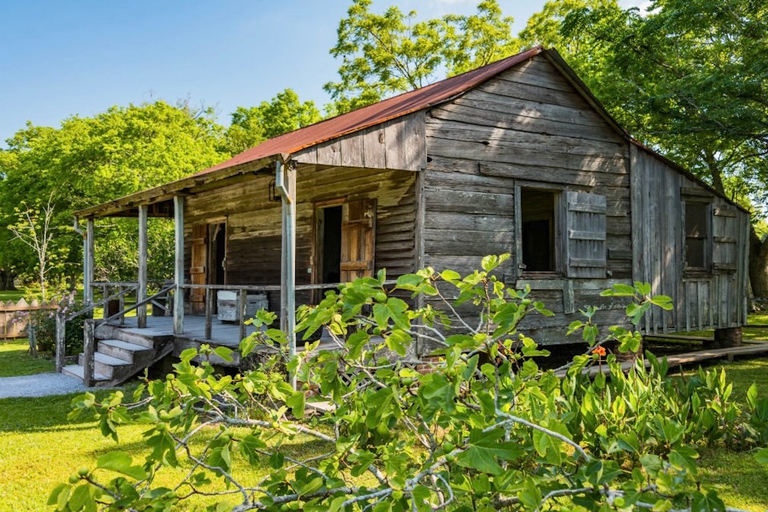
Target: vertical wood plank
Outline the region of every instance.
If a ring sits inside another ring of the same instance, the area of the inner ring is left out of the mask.
[[[242,341],[246,336],[246,327],[245,323],[246,319],[247,291],[243,289],[240,289],[238,297],[238,306],[239,332],[239,340]]]
[[[184,212],[185,200],[184,196],[176,195],[174,199],[175,256],[174,261],[174,277],[175,289],[173,305],[174,305],[173,316],[174,334],[183,334],[184,330],[184,290],[182,287],[184,284]]]
[[[206,340],[210,340],[212,336],[212,323],[213,301],[213,292],[210,288],[206,288],[205,293],[206,304],[205,311],[205,331],[204,335]]]
[[[148,275],[148,213],[148,209],[147,205],[140,205],[138,209],[138,281],[137,302],[143,302],[147,297]],[[137,324],[139,328],[145,328],[147,323],[147,305],[142,305],[137,310]]]
[[[56,371],[57,373],[61,373],[64,365],[65,351],[65,340],[66,330],[64,313],[57,310],[55,323],[56,343],[55,363]]]
[[[86,224],[86,235],[84,243],[85,247],[84,248],[84,297],[86,304],[92,304],[94,296],[93,284],[94,274],[94,255],[95,243],[94,239],[95,231],[95,224],[93,218],[88,218]]]
[[[93,383],[94,365],[93,356],[94,358],[94,345],[95,341],[94,334],[94,320],[90,319],[86,319],[83,326],[83,333],[84,341],[83,350],[83,381],[86,387],[91,387]]]

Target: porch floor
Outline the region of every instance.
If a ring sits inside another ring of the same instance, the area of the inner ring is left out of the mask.
[[[177,344],[184,343],[207,344],[217,346],[224,346],[236,350],[240,344],[240,326],[236,323],[224,323],[217,319],[213,319],[210,339],[205,339],[205,316],[185,315],[183,323],[183,334],[174,335],[173,331],[173,318],[169,316],[147,316],[147,328],[138,328],[136,317],[126,317],[123,325],[111,324],[127,332],[143,336],[173,336]],[[333,348],[334,344],[330,337],[325,332],[321,340],[320,350]],[[256,328],[251,325],[245,325],[246,336],[255,332]],[[303,340],[297,339],[297,350],[303,350],[304,344]]]

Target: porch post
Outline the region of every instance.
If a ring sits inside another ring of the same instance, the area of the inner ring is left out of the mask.
[[[184,290],[182,287],[184,283],[184,196],[176,195],[174,199],[175,248],[175,266],[174,277],[175,291],[173,305],[173,316],[174,334],[183,334],[184,306]]]
[[[147,277],[147,253],[148,237],[147,233],[148,213],[148,209],[147,205],[140,205],[138,208],[138,280],[137,303],[145,300],[147,296],[147,286],[148,282]],[[137,311],[137,322],[139,328],[145,328],[147,323],[147,305],[141,305]]]
[[[94,265],[94,250],[95,246],[94,239],[94,218],[88,218],[86,224],[86,231],[84,241],[84,259],[83,272],[84,302],[89,305],[93,303],[93,298],[94,292],[93,287]]]
[[[296,172],[294,164],[290,163],[283,165],[281,161],[276,161],[276,187],[279,191],[282,199],[282,243],[281,286],[281,330],[287,334],[289,343],[289,356],[294,357],[296,350],[295,322],[296,308],[295,304],[296,232]],[[289,379],[292,387],[296,388],[296,376],[292,374]]]

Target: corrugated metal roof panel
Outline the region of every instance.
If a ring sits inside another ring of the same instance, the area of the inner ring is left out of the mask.
[[[228,160],[196,174],[204,174],[267,157],[290,153],[370,127],[404,115],[436,105],[455,97],[506,70],[540,53],[543,49],[539,46],[529,50],[476,69],[382,101],[282,135],[266,141]]]

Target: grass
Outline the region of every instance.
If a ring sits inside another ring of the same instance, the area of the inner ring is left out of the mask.
[[[705,449],[700,452],[699,470],[702,483],[711,489],[715,489],[728,506],[748,510],[768,510],[768,488],[765,484],[768,480],[768,468],[759,465],[751,452],[737,452],[724,449]],[[739,360],[731,362],[721,361],[709,367],[719,369],[724,367],[728,379],[733,385],[732,400],[744,405],[747,391],[753,381],[757,386],[760,397],[768,395],[768,359]]]
[[[24,297],[26,293],[22,290],[0,290],[0,301],[6,302],[10,300],[15,302]]]
[[[136,460],[141,462],[148,453],[142,442],[147,426],[125,426],[120,429],[120,440],[117,444],[101,435],[95,422],[89,419],[70,421],[66,419],[72,395],[37,398],[22,398],[0,399],[0,512],[23,510],[45,510],[49,493],[58,484],[65,481],[81,467],[93,468],[95,459],[108,451],[119,450],[128,452]],[[703,449],[700,461],[700,477],[705,487],[716,489],[728,506],[757,511],[768,509],[768,469],[758,465],[751,453],[717,449]],[[756,381],[761,394],[768,392],[768,358],[717,363],[713,366],[725,368],[729,379],[734,385],[734,400],[742,402],[751,383]],[[53,370],[53,362],[43,359],[33,359],[26,354],[26,340],[0,344],[0,376],[25,375]],[[298,437],[291,441],[291,449],[300,454],[317,453],[320,447],[304,438]],[[185,471],[164,469],[156,481],[157,485],[171,486],[180,480]],[[265,467],[253,469],[241,464],[235,471],[252,481],[265,476],[269,469]],[[197,510],[205,504],[205,499],[184,504],[179,510]],[[102,391],[97,394],[103,396],[108,392]],[[206,435],[213,435],[213,429]]]
[[[29,345],[26,339],[5,342],[0,340],[0,377],[18,376],[35,374],[54,371],[55,365],[54,360],[40,356],[33,358],[28,353]]]
[[[143,445],[143,433],[149,428],[145,425],[125,426],[120,428],[119,443],[103,437],[95,422],[88,420],[68,421],[66,417],[70,409],[70,401],[74,395],[37,398],[17,398],[0,400],[0,496],[0,512],[14,512],[20,510],[46,510],[49,493],[60,483],[65,482],[82,467],[94,469],[96,458],[110,451],[117,450],[128,452],[135,461],[141,462],[150,451]],[[154,485],[171,487],[185,475],[189,467],[180,469],[163,469],[159,473]],[[304,455],[308,453],[319,453],[319,448],[305,437],[298,436],[287,444],[293,455]],[[245,477],[246,481],[256,481],[267,475],[270,470],[267,466],[255,469],[238,462],[234,472]],[[211,500],[201,498],[187,501],[177,510],[197,510]],[[212,429],[205,433],[209,439],[218,429]],[[105,396],[108,391],[100,391],[96,396]],[[217,488],[223,488],[219,480]],[[103,472],[99,477],[108,475]]]

